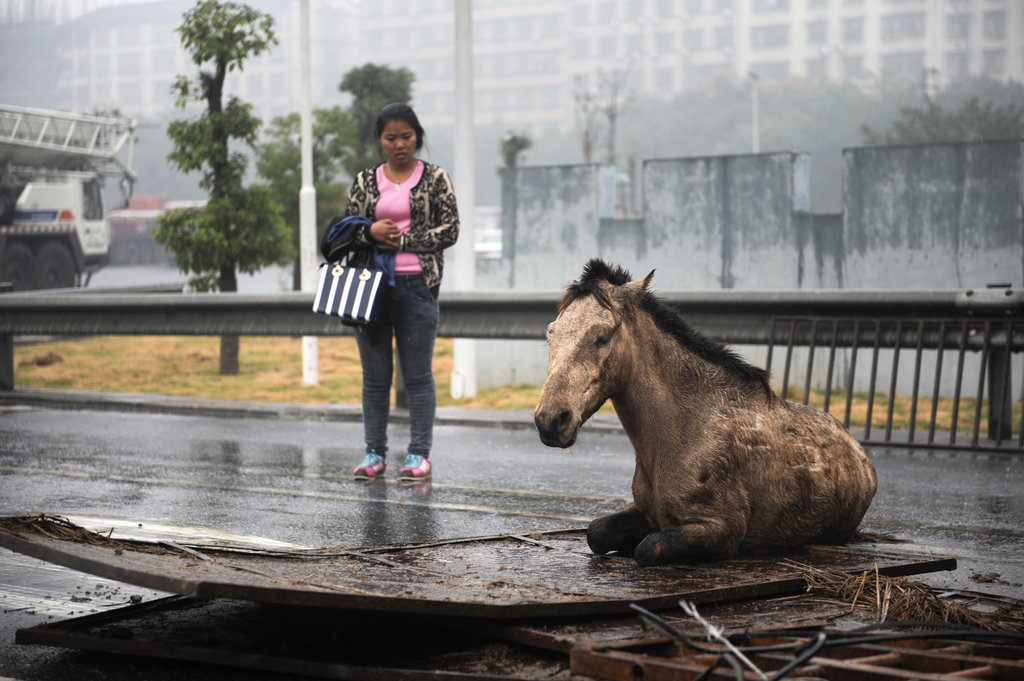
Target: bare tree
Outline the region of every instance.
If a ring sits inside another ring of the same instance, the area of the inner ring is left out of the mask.
[[[599,132],[598,127],[598,116],[600,112],[600,108],[597,95],[589,91],[578,87],[574,96],[578,120],[580,140],[584,163],[591,163]]]
[[[627,84],[632,67],[632,60],[622,69],[614,69],[607,73],[597,70],[597,91],[593,91],[578,84],[574,95],[584,162],[591,163],[602,132],[600,118],[604,118],[604,126],[607,163],[614,165],[616,160],[616,139],[617,121],[619,116],[631,97],[627,89]]]
[[[607,151],[606,160],[608,164],[614,165],[616,161],[616,126],[618,117],[631,98],[631,94],[627,91],[627,84],[632,66],[631,60],[624,69],[615,69],[606,74],[599,73],[600,109],[605,118],[607,125],[607,135],[606,139]]]

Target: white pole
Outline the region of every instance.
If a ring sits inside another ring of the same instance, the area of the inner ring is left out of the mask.
[[[751,71],[749,75],[751,83],[751,143],[752,153],[759,154],[760,146],[759,113],[759,76]]]
[[[475,238],[474,135],[472,51],[472,13],[471,0],[455,0],[455,87],[456,95],[453,180],[456,190],[460,220],[460,236],[454,250],[455,287],[460,290],[471,290],[475,288],[475,259],[474,248]],[[451,395],[456,398],[476,396],[476,371],[475,342],[471,339],[456,339],[454,345],[454,367],[451,379]]]
[[[300,0],[300,17],[301,159],[302,186],[299,193],[300,247],[300,286],[303,292],[314,292],[317,242],[316,231],[316,196],[313,181],[312,148],[310,37],[309,0]],[[319,357],[317,336],[303,336],[302,341],[303,363],[303,385],[315,385],[319,384],[318,371]]]

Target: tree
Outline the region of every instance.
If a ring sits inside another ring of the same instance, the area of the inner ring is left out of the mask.
[[[313,181],[317,199],[316,225],[322,229],[331,217],[342,212],[347,193],[347,185],[340,180],[345,167],[351,163],[358,137],[353,119],[349,113],[336,106],[330,109],[317,109],[313,111],[312,139],[313,165]],[[299,191],[302,183],[300,138],[301,122],[298,112],[272,119],[265,142],[256,147],[256,171],[267,182],[272,195],[282,207],[282,216],[291,229],[291,242],[294,256],[299,252]],[[300,288],[301,264],[296,256],[293,283],[295,290]]]
[[[588,90],[578,87],[574,94],[579,128],[579,137],[584,164],[592,163],[593,153],[596,146],[599,133],[598,115],[600,110],[600,106],[596,95]]]
[[[1015,138],[1024,136],[1024,105],[1013,103],[998,105],[988,102],[981,103],[977,97],[972,97],[956,111],[950,110],[933,101],[928,101],[923,108],[902,108],[899,117],[886,132],[877,131],[867,126],[863,128],[865,142],[872,145],[975,141]]]
[[[250,274],[270,264],[282,264],[288,259],[288,231],[277,204],[266,187],[242,187],[247,162],[245,155],[228,149],[232,139],[253,146],[261,123],[248,104],[231,95],[225,105],[222,97],[227,73],[241,69],[245,60],[269,50],[276,42],[272,17],[237,3],[203,0],[183,15],[184,21],[177,29],[186,51],[201,70],[196,80],[180,74],[172,87],[179,108],[185,109],[190,102],[206,103],[206,111],[192,119],[172,121],[167,128],[174,147],[167,159],[181,172],[201,172],[200,187],[209,194],[205,207],[167,211],[160,219],[160,224],[154,233],[155,240],[172,251],[177,266],[190,277],[195,290],[237,291],[237,270]],[[238,373],[238,336],[223,336],[221,343],[221,374]]]
[[[378,146],[373,133],[377,117],[384,106],[393,102],[407,102],[411,100],[411,88],[416,76],[406,67],[395,69],[385,66],[368,63],[363,66],[354,68],[345,74],[339,86],[340,91],[350,93],[354,98],[350,109],[358,134],[355,153],[345,168],[353,177],[360,171],[373,166],[380,162]]]
[[[623,69],[613,69],[610,73],[605,73],[599,69],[597,73],[597,92],[578,86],[574,95],[577,111],[581,148],[585,163],[591,163],[601,130],[598,119],[603,116],[605,123],[606,162],[613,165],[616,161],[617,125],[619,117],[630,99],[626,87],[632,66],[631,62]]]
[[[527,133],[523,132],[517,133],[509,128],[499,141],[499,145],[502,158],[506,168],[512,168],[517,166],[519,155],[524,151],[533,146],[533,140]]]

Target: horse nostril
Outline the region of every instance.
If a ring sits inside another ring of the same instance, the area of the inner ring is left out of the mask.
[[[552,433],[557,433],[563,430],[571,420],[572,416],[570,410],[563,410],[556,413],[545,411],[539,411],[535,416],[535,422],[538,428],[541,432]]]

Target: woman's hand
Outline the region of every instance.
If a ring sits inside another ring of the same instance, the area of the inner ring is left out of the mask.
[[[398,250],[401,242],[401,233],[397,225],[391,219],[382,219],[373,223],[370,228],[370,235],[377,243],[380,247],[386,250]]]

